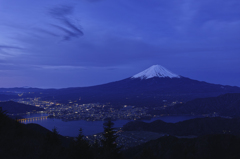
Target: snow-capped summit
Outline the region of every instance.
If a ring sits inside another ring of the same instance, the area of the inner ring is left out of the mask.
[[[149,68],[131,77],[132,78],[136,78],[147,79],[155,77],[166,78],[164,77],[175,78],[180,78],[180,76],[173,73],[168,70],[162,66],[158,65],[154,65]]]

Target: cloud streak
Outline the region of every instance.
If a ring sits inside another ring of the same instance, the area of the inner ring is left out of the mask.
[[[4,45],[0,45],[0,49],[17,49],[21,50],[24,49],[16,46]]]
[[[62,37],[64,38],[62,39],[67,41],[70,40],[75,37],[76,38],[83,35],[80,31],[80,33],[78,32],[74,32],[63,27],[56,25],[52,24],[52,26],[64,32],[65,33]]]
[[[85,1],[92,2],[98,2],[103,0],[87,0]]]
[[[3,59],[8,58],[6,57],[12,56],[18,54],[18,51],[15,50],[23,50],[23,48],[15,46],[7,45],[0,45],[0,58]]]
[[[72,6],[62,5],[60,6],[58,6],[53,8],[49,10],[49,14],[55,18],[59,18],[66,17],[68,15],[72,15],[73,13],[74,8]]]
[[[109,0],[70,0],[65,4],[57,0],[47,1],[38,1],[34,2],[30,0],[12,2],[14,1],[4,0],[0,5],[5,9],[0,16],[1,23],[0,26],[1,33],[0,40],[0,59],[5,63],[11,63],[15,65],[0,65],[1,69],[6,68],[6,73],[10,72],[7,68],[12,70],[19,75],[24,75],[40,85],[44,84],[50,86],[63,87],[69,85],[66,83],[72,83],[72,85],[90,85],[109,81],[118,80],[134,74],[154,64],[160,64],[175,72],[187,77],[208,81],[209,76],[201,77],[196,71],[203,71],[202,75],[207,72],[219,70],[227,72],[236,72],[234,75],[238,76],[235,85],[239,85],[240,78],[239,73],[240,67],[239,62],[240,56],[239,52],[240,34],[240,19],[239,0],[220,0],[216,2],[215,0],[205,0],[199,1],[195,0],[175,1],[151,0],[153,1],[140,0],[136,1],[130,0],[113,1]],[[122,67],[115,71],[111,69],[117,66]],[[231,80],[227,80],[226,84],[232,84]],[[93,67],[106,68],[101,70]],[[87,70],[82,68],[82,66],[87,68]],[[129,68],[121,68],[125,66]],[[63,80],[63,76],[67,77]],[[81,21],[78,21],[79,16]],[[14,80],[18,78],[11,78]]]
[[[60,35],[64,38],[62,39],[67,41],[72,39],[73,38],[77,38],[84,35],[84,34],[81,27],[73,23],[71,19],[68,16],[72,15],[74,10],[74,7],[65,5],[61,5],[63,6],[58,6],[51,9],[50,9],[49,13],[51,16],[52,17],[57,20],[63,25],[61,26],[56,24],[52,24],[50,25],[56,28],[57,28],[65,33],[64,35]],[[55,35],[55,33],[51,33],[47,31],[44,32],[47,33],[51,35]]]
[[[50,31],[44,29],[36,28],[35,30],[42,33],[56,37],[59,37],[59,35]]]
[[[76,35],[83,35],[83,32],[77,27],[67,19],[64,19],[63,22],[64,24],[74,31],[76,32],[74,33],[79,33]]]

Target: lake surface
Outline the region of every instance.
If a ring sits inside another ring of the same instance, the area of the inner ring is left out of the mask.
[[[22,123],[28,124],[29,123],[35,123],[40,125],[50,130],[52,130],[55,126],[60,135],[67,136],[75,137],[79,134],[79,129],[82,128],[84,136],[85,135],[91,135],[103,132],[103,125],[104,121],[87,121],[83,120],[71,121],[66,122],[61,120],[62,119],[46,118],[48,119],[37,120],[27,121]],[[145,122],[151,122],[159,119],[165,121],[165,122],[174,123],[181,121],[187,120],[190,119],[197,118],[200,116],[161,116],[163,117],[153,118],[150,120],[142,120]],[[113,121],[114,123],[114,127],[121,127],[131,120],[116,120],[118,121]],[[34,117],[47,116],[47,114],[31,114],[23,116],[23,118],[30,118]]]

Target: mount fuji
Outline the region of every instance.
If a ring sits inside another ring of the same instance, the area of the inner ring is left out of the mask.
[[[148,79],[156,77],[163,78],[167,78],[165,77],[172,78],[180,78],[180,76],[173,73],[168,70],[162,66],[158,65],[154,65],[149,68],[131,77],[131,78],[135,78]]]
[[[124,105],[145,106],[149,107],[156,106],[161,106],[167,102],[167,104],[174,102],[186,102],[198,98],[213,97],[228,93],[240,93],[240,88],[235,86],[228,86],[216,84],[212,84],[187,78],[173,73],[163,67],[159,65],[154,65],[149,68],[131,77],[122,80],[100,85],[87,87],[83,87],[69,88],[54,90],[55,89],[42,91],[42,95],[44,99],[53,99],[62,102],[68,103],[69,100],[74,101],[80,104],[89,103],[108,103],[112,105]]]

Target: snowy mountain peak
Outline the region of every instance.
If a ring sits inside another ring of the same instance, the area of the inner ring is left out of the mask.
[[[136,78],[147,79],[155,77],[163,78],[167,77],[172,78],[180,78],[180,76],[173,73],[168,70],[162,66],[158,65],[154,65],[149,68],[131,77],[132,78]]]

